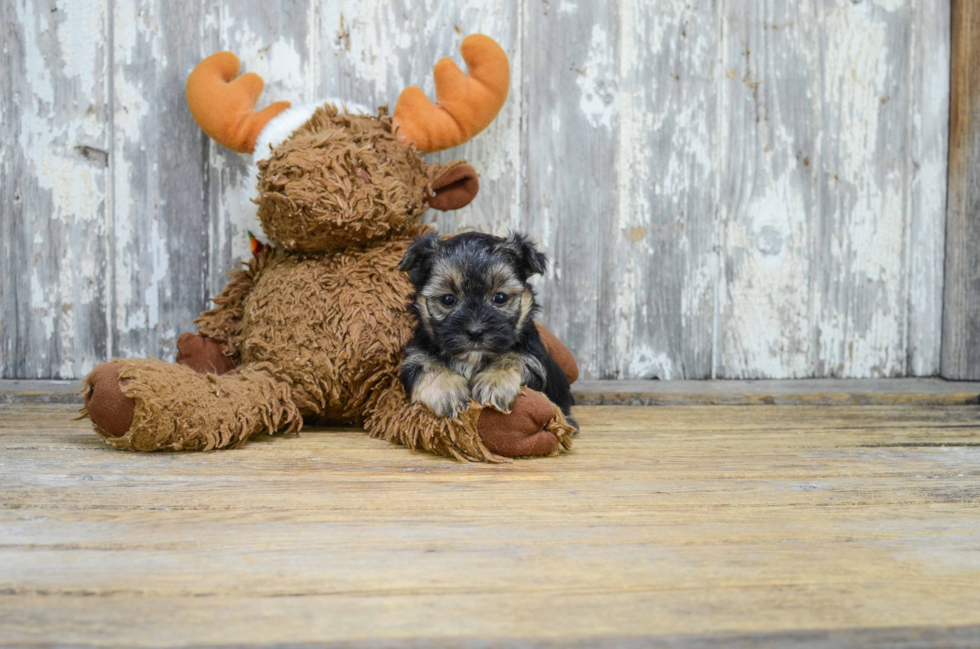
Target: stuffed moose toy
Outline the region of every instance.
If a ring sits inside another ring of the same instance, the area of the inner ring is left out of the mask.
[[[372,116],[335,102],[305,108],[279,102],[253,112],[264,83],[255,73],[239,75],[238,57],[225,51],[203,60],[187,79],[187,99],[192,115],[205,133],[228,149],[252,154],[257,180],[257,215],[270,246],[257,246],[247,268],[232,271],[213,308],[196,319],[198,334],[181,334],[175,364],[153,359],[117,359],[96,367],[84,381],[82,415],[90,417],[98,434],[110,445],[127,450],[207,450],[240,446],[255,434],[299,431],[305,417],[316,423],[361,425],[373,436],[445,456],[472,461],[502,461],[512,457],[549,455],[569,446],[573,429],[545,395],[525,388],[506,414],[474,403],[456,418],[438,418],[423,405],[410,403],[398,377],[403,348],[411,340],[414,324],[408,308],[414,291],[406,275],[396,269],[414,238],[432,229],[419,221],[428,207],[449,211],[467,205],[478,193],[478,174],[463,161],[429,165],[420,155],[463,144],[492,122],[506,99],[510,75],[506,53],[489,37],[471,34],[460,47],[469,75],[445,57],[433,69],[438,101],[434,105],[417,86],[403,90],[391,118],[384,105]],[[545,345],[572,382],[578,377],[574,357],[559,340],[539,325]]]

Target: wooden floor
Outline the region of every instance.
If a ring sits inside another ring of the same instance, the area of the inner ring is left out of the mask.
[[[570,455],[498,466],[457,463],[392,446],[351,431],[321,430],[257,441],[240,450],[198,454],[127,454],[104,447],[83,422],[68,421],[75,409],[65,404],[0,405],[0,642],[21,645],[60,644],[146,646],[335,643],[339,646],[706,647],[753,646],[979,646],[980,634],[980,411],[977,406],[584,406],[576,413],[584,431]]]

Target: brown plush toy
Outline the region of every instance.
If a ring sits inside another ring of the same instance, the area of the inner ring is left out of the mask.
[[[489,124],[501,108],[510,85],[507,55],[491,38],[476,34],[464,40],[460,51],[470,70],[466,76],[447,58],[434,68],[438,102],[434,106],[417,87],[403,91],[392,119],[384,106],[374,115],[355,114],[330,103],[304,110],[283,102],[252,112],[264,83],[255,73],[238,76],[239,60],[229,52],[217,53],[199,64],[187,81],[187,97],[191,112],[205,133],[231,150],[254,153],[258,181],[257,216],[271,245],[258,252],[245,269],[233,271],[214,308],[197,318],[198,333],[179,337],[176,364],[150,359],[115,360],[99,366],[84,380],[84,410],[105,442],[124,450],[204,450],[239,446],[256,434],[299,430],[305,416],[322,423],[355,423],[374,436],[446,456],[475,461],[500,461],[508,457],[550,455],[570,446],[571,429],[558,408],[540,393],[524,390],[508,414],[474,404],[456,419],[438,419],[422,405],[409,403],[398,377],[402,349],[412,337],[413,323],[407,307],[414,292],[406,276],[395,269],[413,238],[431,229],[418,221],[429,206],[444,210],[466,206],[478,192],[478,175],[461,160],[444,165],[426,163],[420,154],[464,143]],[[542,328],[545,344],[573,382],[578,376],[574,359],[561,342]]]

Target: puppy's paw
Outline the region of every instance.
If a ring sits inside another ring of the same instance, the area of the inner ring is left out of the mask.
[[[521,375],[519,371],[514,369],[504,369],[490,368],[473,377],[472,398],[482,405],[491,407],[501,412],[508,413],[521,390]]]
[[[470,402],[470,396],[464,388],[463,390],[453,390],[438,394],[427,395],[422,401],[437,417],[444,418],[456,418],[462,411],[466,410]]]
[[[419,380],[412,393],[412,401],[422,403],[439,418],[450,417],[454,418],[469,407],[470,399],[470,392],[465,378],[445,368],[427,371]]]

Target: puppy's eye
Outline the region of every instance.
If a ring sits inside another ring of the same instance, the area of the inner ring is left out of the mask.
[[[456,297],[450,294],[447,294],[440,297],[439,299],[442,304],[447,307],[453,306],[456,302]]]
[[[499,305],[505,304],[508,301],[509,297],[507,294],[501,293],[497,293],[493,296],[492,301],[493,303]]]

